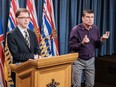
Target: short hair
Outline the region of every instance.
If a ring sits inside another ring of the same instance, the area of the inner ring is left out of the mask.
[[[82,16],[84,17],[86,13],[91,13],[89,14],[93,13],[94,15],[94,11],[92,10],[84,10]]]
[[[16,19],[20,14],[21,12],[25,12],[29,14],[30,16],[30,13],[27,9],[23,8],[19,8],[16,13],[16,15],[15,13]]]

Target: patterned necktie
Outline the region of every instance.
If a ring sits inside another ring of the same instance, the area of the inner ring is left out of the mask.
[[[29,35],[27,31],[24,31],[25,35],[25,37],[24,37],[27,44],[30,49],[30,40]]]

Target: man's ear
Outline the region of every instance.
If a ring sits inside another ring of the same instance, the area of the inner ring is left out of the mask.
[[[16,24],[18,22],[18,18],[16,18]]]
[[[82,22],[84,19],[84,17],[82,17]]]

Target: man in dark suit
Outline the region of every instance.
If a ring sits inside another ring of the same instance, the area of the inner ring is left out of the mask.
[[[35,33],[27,28],[30,21],[30,14],[28,10],[23,8],[20,8],[16,13],[16,15],[17,27],[8,33],[7,38],[8,46],[11,53],[13,57],[13,63],[19,63],[32,59],[38,60],[38,58],[42,57],[40,56],[39,55],[39,47],[37,39]],[[13,79],[15,80],[14,76],[13,74]]]

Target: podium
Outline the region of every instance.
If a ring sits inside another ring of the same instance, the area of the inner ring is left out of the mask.
[[[11,70],[16,73],[16,87],[71,87],[71,66],[72,62],[74,62],[78,57],[78,53],[72,53],[70,54],[62,55],[58,56],[54,56],[49,58],[44,58],[36,60],[29,60],[20,64],[16,65],[18,64],[10,64]]]

